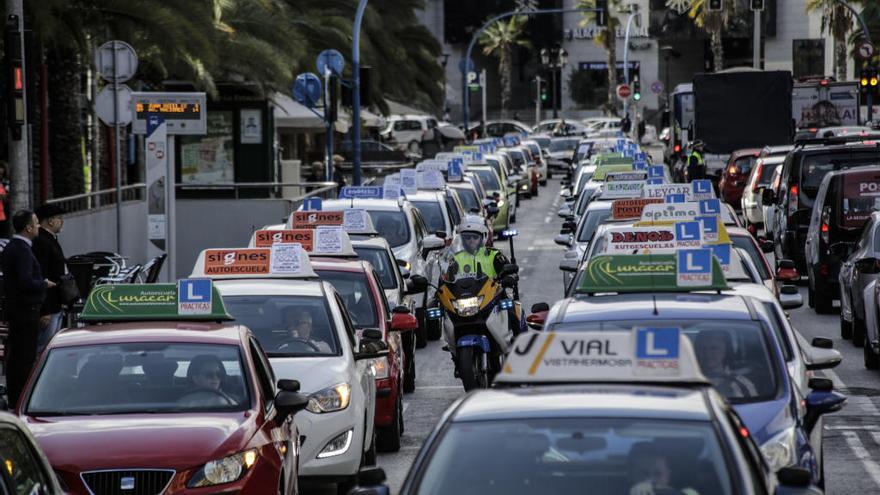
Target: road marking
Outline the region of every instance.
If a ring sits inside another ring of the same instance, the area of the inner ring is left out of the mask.
[[[825,430],[836,431],[844,431],[849,430],[854,431],[858,430],[865,431],[876,431],[880,432],[880,426],[876,425],[825,425],[824,428]]]
[[[545,224],[549,224],[551,222],[552,218],[549,214],[546,218],[545,216],[544,222]]]
[[[416,388],[420,390],[424,389],[426,390],[441,389],[461,389],[461,385],[434,385],[432,386],[419,386]]]
[[[402,409],[403,413],[406,413],[407,408],[408,410],[409,402],[405,401],[404,401]]]
[[[838,389],[845,388],[845,384],[843,382],[839,377],[836,372],[830,369],[825,369],[827,370],[822,370],[822,374],[826,377],[832,380],[835,388]]]
[[[861,462],[864,468],[874,481],[876,485],[880,486],[880,465],[879,465],[871,459],[871,455],[864,447],[856,432],[852,431],[844,431],[843,434],[848,445],[854,454]]]

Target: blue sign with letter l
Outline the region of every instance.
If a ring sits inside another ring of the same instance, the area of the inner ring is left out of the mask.
[[[720,200],[716,198],[717,199],[707,199],[699,200],[699,207],[701,215],[721,215],[721,205]]]
[[[665,197],[665,203],[684,203],[686,199],[685,195],[683,194],[667,194]]]
[[[694,221],[688,221],[686,222],[679,222],[674,224],[675,228],[675,237],[677,241],[701,241],[701,226],[700,222]]]
[[[664,178],[664,167],[661,165],[657,165],[648,167],[648,178]]]
[[[303,203],[303,211],[322,211],[322,199],[318,197],[314,197],[312,198],[306,198]]]
[[[709,249],[684,249],[676,252],[677,256],[677,268],[679,273],[688,274],[711,274],[711,263],[712,251]]]
[[[678,359],[679,355],[680,339],[680,330],[676,327],[647,327],[647,328],[636,328],[636,358],[641,360],[648,359]]]

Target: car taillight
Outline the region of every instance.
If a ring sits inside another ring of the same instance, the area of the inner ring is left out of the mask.
[[[820,232],[821,232],[822,240],[827,244],[829,240],[829,228],[828,224],[823,222],[821,225]]]
[[[764,162],[759,162],[754,173],[755,181],[752,187],[752,193],[757,192],[758,186],[759,185],[758,181],[760,178],[762,173],[763,163]]]
[[[798,208],[798,190],[799,192],[798,186],[795,184],[790,186],[790,193],[789,202],[788,215],[790,216],[794,214]]]
[[[679,144],[675,144],[673,149],[675,153],[676,152],[677,153],[681,151],[681,146]]]
[[[820,234],[823,242],[828,245],[829,239],[830,227],[829,223],[830,219],[829,209],[827,208],[822,212],[821,217]]]

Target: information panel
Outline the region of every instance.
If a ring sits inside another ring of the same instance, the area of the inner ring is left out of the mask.
[[[148,117],[152,115],[161,116],[166,124],[168,135],[203,135],[207,133],[206,116],[206,93],[194,92],[167,93],[163,92],[132,92],[132,132],[136,134],[146,134]]]

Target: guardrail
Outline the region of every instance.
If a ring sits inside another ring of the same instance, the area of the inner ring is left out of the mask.
[[[337,195],[337,184],[333,182],[259,182],[257,183],[222,183],[180,184],[176,185],[177,191],[233,191],[233,197],[238,200],[241,189],[266,189],[270,191],[270,198],[278,199],[283,197],[284,188],[296,187],[307,192],[288,198],[294,202],[300,202],[309,197],[320,197],[324,199],[334,199]],[[50,199],[47,203],[58,205],[68,213],[78,212],[98,208],[116,205],[116,188],[111,188],[92,192],[58,198]],[[145,197],[145,183],[122,186],[122,202],[143,201]],[[376,181],[375,177],[364,181],[364,185],[368,185]]]

